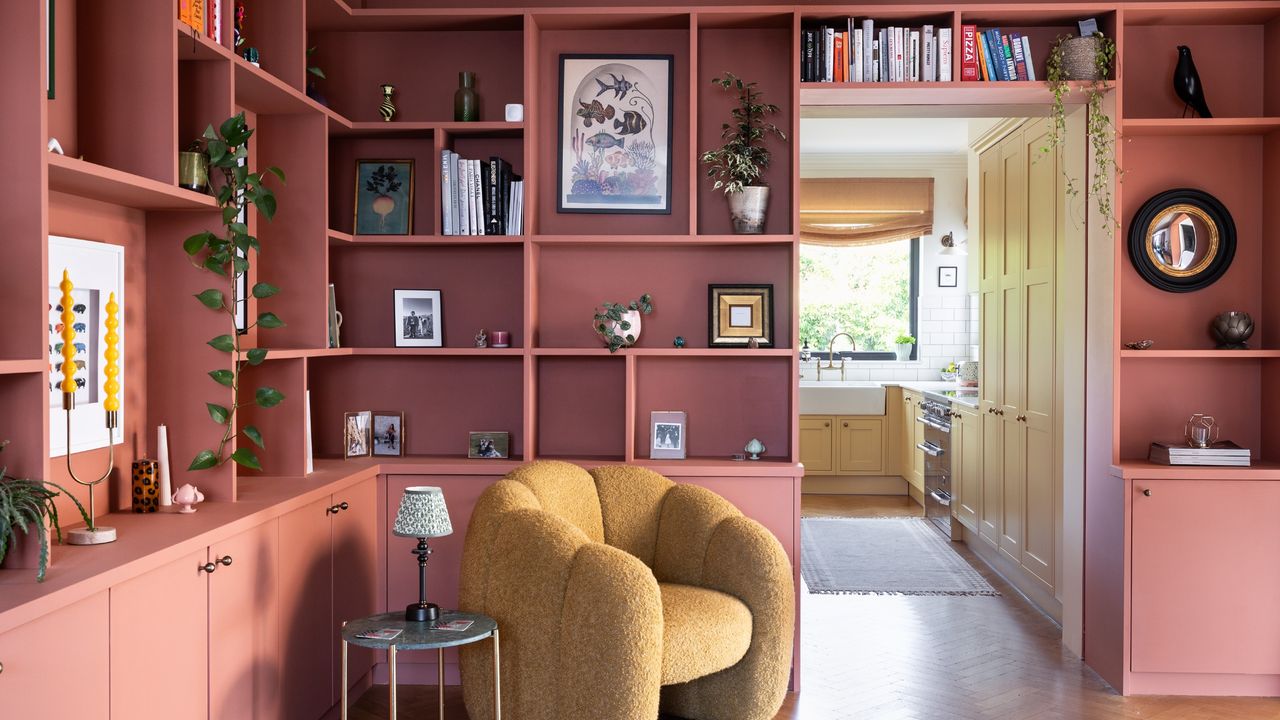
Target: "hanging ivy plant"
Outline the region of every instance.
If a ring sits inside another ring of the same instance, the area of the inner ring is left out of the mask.
[[[1093,169],[1088,190],[1102,216],[1112,223],[1118,224],[1114,212],[1114,201],[1109,177],[1114,174],[1118,181],[1122,173],[1115,159],[1116,130],[1113,122],[1103,107],[1103,99],[1109,88],[1108,80],[1116,57],[1116,43],[1098,31],[1093,36],[1093,72],[1081,90],[1087,94],[1086,129]],[[1064,145],[1066,130],[1065,98],[1071,91],[1071,76],[1066,65],[1065,46],[1067,41],[1080,39],[1069,36],[1059,36],[1051,49],[1046,65],[1046,78],[1053,94],[1052,127],[1047,145],[1042,150],[1046,153],[1054,152]],[[1064,171],[1067,193],[1074,198],[1079,196],[1078,180]]]
[[[265,447],[261,432],[251,424],[236,430],[235,417],[242,405],[240,391],[244,365],[256,366],[266,359],[268,351],[262,348],[243,349],[236,322],[239,280],[250,270],[250,257],[260,252],[259,239],[251,235],[243,219],[250,203],[269,221],[275,216],[277,201],[272,191],[263,184],[268,172],[283,183],[286,175],[277,167],[268,167],[264,172],[249,172],[247,165],[247,143],[253,133],[242,113],[226,120],[216,130],[211,124],[203,135],[210,177],[220,176],[223,181],[217,195],[223,227],[219,233],[208,231],[191,235],[182,246],[195,266],[225,279],[227,290],[209,288],[194,296],[204,307],[226,314],[230,332],[210,339],[208,345],[230,357],[229,366],[208,372],[212,380],[230,391],[230,406],[206,402],[207,410],[212,420],[223,428],[217,448],[201,450],[191,462],[188,470],[202,470],[219,466],[230,460],[250,469],[262,469],[256,453],[246,443],[229,452],[237,435],[242,435],[260,449]],[[264,386],[255,389],[253,403],[264,408],[275,407],[285,398],[276,388]],[[271,329],[284,327],[285,323],[272,312],[262,312],[247,328]],[[270,283],[259,282],[250,290],[253,297],[263,299],[276,295],[280,290]]]

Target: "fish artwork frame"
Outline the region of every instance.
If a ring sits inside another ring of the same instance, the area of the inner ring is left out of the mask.
[[[669,54],[596,54],[560,54],[559,59],[559,104],[557,194],[557,213],[648,214],[672,214],[674,56]]]

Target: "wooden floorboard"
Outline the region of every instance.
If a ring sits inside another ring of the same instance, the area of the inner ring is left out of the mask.
[[[1267,698],[1120,697],[1094,673],[1060,645],[1060,629],[960,544],[954,547],[1002,593],[1001,597],[930,597],[805,595],[803,599],[803,693],[789,695],[775,720],[1255,720],[1280,719],[1280,700]],[[919,505],[902,496],[804,496],[801,514],[810,517],[885,517],[919,515]],[[435,686],[402,687],[399,696],[401,718],[436,718]],[[378,686],[365,693],[352,709],[351,720],[387,718],[387,687]],[[447,718],[466,720],[459,687],[447,687]]]

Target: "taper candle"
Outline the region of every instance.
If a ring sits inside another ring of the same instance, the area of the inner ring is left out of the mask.
[[[61,333],[63,344],[61,351],[63,362],[61,368],[63,379],[61,383],[61,390],[66,393],[73,393],[77,390],[74,378],[76,367],[74,360],[76,352],[74,345],[76,334],[73,328],[75,317],[72,307],[74,303],[72,293],[73,285],[69,278],[68,271],[64,269],[63,278],[59,286],[62,293],[60,301],[61,307],[61,313],[60,318],[63,326]]]
[[[169,451],[166,426],[162,424],[157,427],[157,452],[159,467],[159,505],[165,507],[172,505],[172,497],[171,476],[169,464]]]
[[[112,291],[106,305],[106,314],[105,325],[107,329],[105,336],[106,349],[104,354],[105,364],[104,372],[106,379],[104,386],[105,393],[104,410],[108,412],[118,411],[120,406],[118,396],[120,385],[117,379],[119,372],[118,362],[119,354],[118,346],[119,336],[116,330],[119,325],[118,315],[119,311],[119,306]]]

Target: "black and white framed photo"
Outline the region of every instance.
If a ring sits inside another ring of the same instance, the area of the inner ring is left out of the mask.
[[[383,412],[373,411],[372,416],[372,456],[404,456],[404,415],[400,412]]]
[[[938,269],[938,287],[943,288],[953,288],[958,286],[958,268],[955,266],[940,266]]]
[[[509,457],[509,433],[497,431],[474,431],[469,433],[468,457],[475,459],[505,459]]]
[[[394,294],[395,331],[396,347],[443,347],[441,291],[433,289],[395,289]]]
[[[366,457],[371,455],[371,439],[372,413],[368,411],[344,413],[344,458]]]
[[[710,284],[709,289],[709,329],[708,346],[713,347],[752,347],[752,339],[760,347],[774,347],[773,308],[773,284]]]
[[[671,214],[674,56],[647,54],[561,54],[559,72],[559,119],[557,189],[557,213]]]
[[[651,416],[651,438],[650,459],[685,459],[687,444],[687,414],[683,411],[652,411]]]

